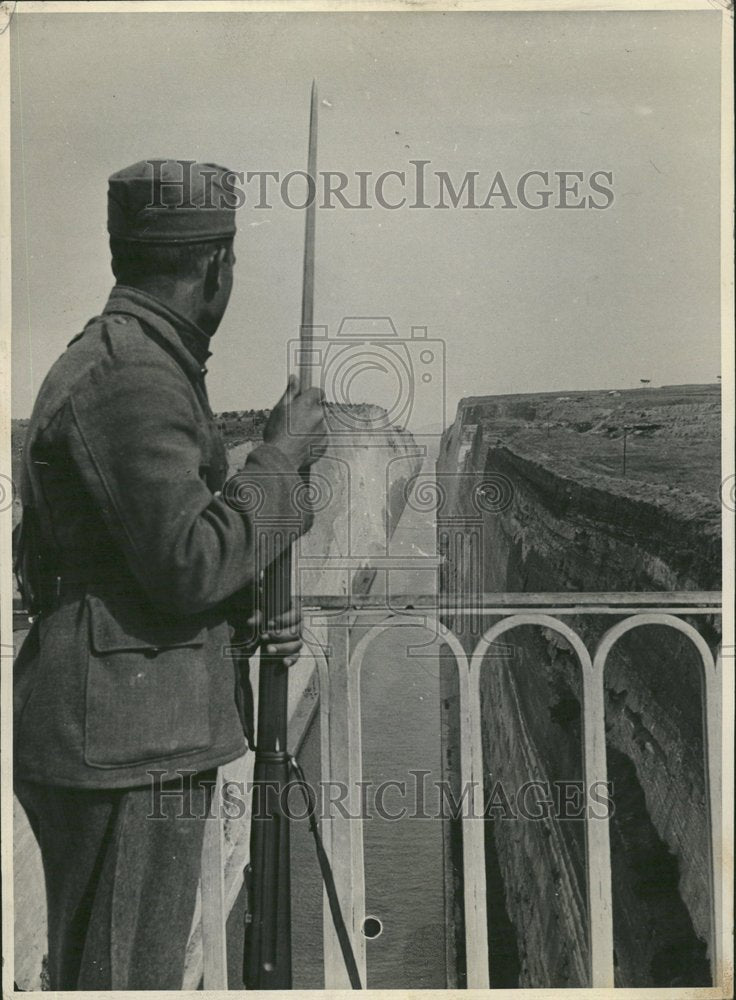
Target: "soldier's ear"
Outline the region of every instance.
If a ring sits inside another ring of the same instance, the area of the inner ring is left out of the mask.
[[[205,300],[209,301],[215,296],[222,286],[222,275],[223,269],[226,264],[227,252],[226,248],[219,248],[209,256],[207,261],[204,284],[204,290]]]

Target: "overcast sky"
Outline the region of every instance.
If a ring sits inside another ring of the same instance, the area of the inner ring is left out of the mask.
[[[492,210],[336,209],[318,211],[315,321],[336,332],[342,316],[390,316],[401,338],[420,325],[446,345],[448,411],[465,395],[637,385],[641,376],[662,383],[714,381],[719,369],[719,55],[721,14],[710,13],[221,14],[15,14],[13,80],[13,415],[27,416],[44,374],[74,334],[103,307],[111,284],[105,225],[107,175],[149,156],[203,159],[241,170],[305,170],[310,83],[316,76],[320,93],[319,170],[411,172],[410,159],[424,159],[459,182],[466,171],[478,171],[479,202],[499,170],[511,189],[527,170],[612,171],[614,202],[608,210],[504,209],[498,197]],[[208,385],[214,410],[271,406],[286,378],[286,342],[299,331],[304,214],[276,199],[268,212],[248,204],[238,212],[236,284],[228,313],[214,340]],[[421,387],[410,427],[442,418],[436,371],[431,384]],[[354,399],[395,391],[360,376],[352,388]]]

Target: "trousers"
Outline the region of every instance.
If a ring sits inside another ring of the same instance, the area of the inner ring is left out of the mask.
[[[185,954],[195,906],[206,817],[209,810],[217,770],[184,775],[181,783],[109,790],[64,788],[16,781],[16,795],[23,806],[40,847],[45,879],[48,922],[48,968],[51,990],[176,990],[182,987]]]

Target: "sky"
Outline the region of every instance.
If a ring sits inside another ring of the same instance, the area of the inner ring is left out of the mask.
[[[315,323],[326,325],[334,369],[344,317],[390,317],[396,330],[398,368],[409,371],[409,389],[398,387],[396,371],[357,370],[349,398],[389,404],[394,393],[410,393],[400,421],[415,429],[451,418],[460,398],[471,395],[631,386],[714,381],[720,369],[719,232],[720,11],[691,13],[431,13],[237,14],[17,13],[12,23],[13,416],[27,416],[46,370],[87,320],[102,310],[112,282],[105,229],[107,176],[126,165],[150,157],[200,159],[247,171],[306,170],[309,88],[314,77],[320,90],[318,170],[340,170],[353,177],[347,196],[354,198],[356,171],[409,171],[411,159],[430,160],[428,171],[448,171],[457,185],[467,171],[476,171],[479,203],[499,170],[512,192],[526,171],[582,171],[585,184],[593,171],[612,171],[614,202],[604,210],[502,208],[498,197],[492,209],[384,209],[321,209],[317,211]],[[275,198],[273,209],[259,210],[249,201],[238,213],[236,281],[229,310],[212,343],[208,391],[215,411],[271,406],[284,389],[291,340],[299,333],[304,214]],[[431,379],[423,384],[411,327],[427,327]]]

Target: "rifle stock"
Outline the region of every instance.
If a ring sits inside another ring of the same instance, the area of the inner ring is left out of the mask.
[[[287,750],[288,670],[280,660],[262,653],[260,664],[258,721],[251,829],[251,857],[252,861],[250,917],[244,952],[244,981],[248,989],[290,989],[292,981],[291,966],[290,885],[290,844],[288,818],[284,813],[280,792],[289,783],[289,759]],[[290,545],[266,570],[264,581],[264,616],[266,620],[290,609],[291,551]]]

